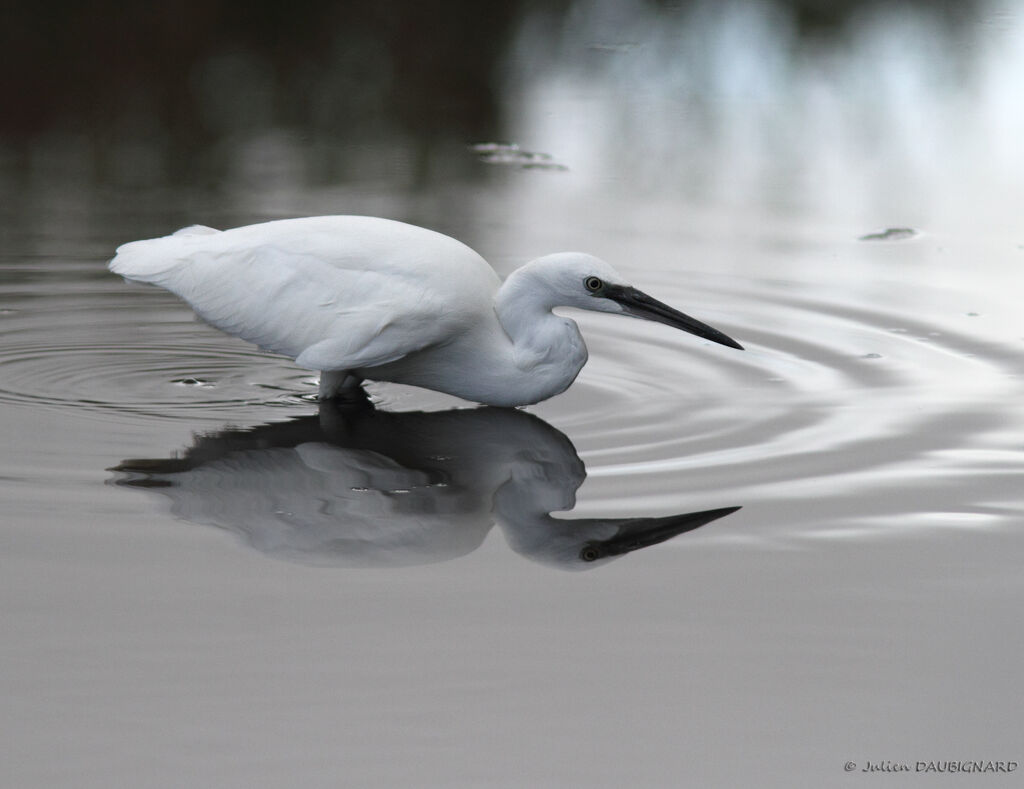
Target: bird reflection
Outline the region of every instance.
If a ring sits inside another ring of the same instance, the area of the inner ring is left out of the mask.
[[[340,408],[326,403],[317,416],[200,436],[181,458],[125,461],[113,470],[123,473],[114,484],[151,489],[169,498],[173,514],[186,520],[235,532],[257,550],[278,558],[319,565],[357,567],[411,566],[448,560],[475,551],[495,523],[500,525],[511,548],[529,559],[567,570],[598,566],[634,550],[659,543],[739,510],[739,506],[663,517],[620,519],[555,519],[549,513],[573,508],[576,491],[587,475],[569,438],[536,416],[517,410],[497,408],[399,413],[380,411],[370,406]]]

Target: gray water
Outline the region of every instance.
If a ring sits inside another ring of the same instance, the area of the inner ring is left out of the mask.
[[[0,287],[0,499],[2,503],[0,778],[5,786],[828,786],[872,782],[1015,785],[1017,774],[934,776],[920,762],[1024,762],[1020,716],[1024,439],[1024,323],[1019,306],[1024,262],[1024,111],[1017,97],[1024,66],[1024,19],[1017,6],[974,6],[951,34],[925,6],[883,6],[857,14],[833,47],[802,47],[779,7],[744,3],[671,7],[577,4],[559,26],[543,12],[523,13],[500,63],[501,133],[435,152],[424,176],[411,143],[338,145],[346,177],[310,178],[309,163],[325,155],[301,135],[278,127],[231,139],[216,184],[97,178],[74,135],[37,140],[27,174],[3,180]],[[606,258],[639,287],[737,338],[743,354],[650,323],[577,313],[592,358],[567,393],[525,410],[478,409],[443,395],[381,383],[369,386],[376,412],[318,410],[315,375],[207,327],[169,293],[127,284],[104,269],[116,245],[198,222],[219,227],[326,212],[382,215],[427,226],[467,241],[504,274],[537,254],[577,248]],[[148,173],[157,155],[144,144],[117,151],[127,171]],[[861,774],[867,765],[908,766],[896,780]]]

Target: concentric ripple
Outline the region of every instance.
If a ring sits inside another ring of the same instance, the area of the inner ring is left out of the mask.
[[[37,298],[19,300],[20,306],[0,315],[0,404],[53,408],[72,408],[80,412],[152,419],[224,419],[255,407],[289,407],[305,411],[315,399],[315,375],[225,336],[195,321],[188,312],[162,295],[123,291],[119,295],[102,291],[65,297],[58,292]]]
[[[744,517],[768,524],[755,538],[793,533],[840,536],[934,524],[976,529],[1022,513],[1007,481],[1024,474],[1023,419],[1006,404],[1024,402],[1021,329],[1013,311],[991,299],[951,296],[951,290],[916,285],[910,309],[899,289],[852,291],[783,280],[691,278],[683,295],[669,277],[654,283],[648,275],[646,287],[741,341],[748,350],[739,352],[654,324],[602,315],[577,315],[590,349],[590,362],[567,393],[530,408],[568,436],[587,464],[590,477],[581,489],[577,514],[649,514],[737,505],[747,507]],[[316,376],[204,325],[169,294],[91,275],[87,279],[29,284],[0,293],[0,405],[61,409],[110,420],[178,420],[207,427],[270,421],[315,409]],[[377,383],[370,390],[383,407],[395,410],[432,410],[466,405],[444,395]]]
[[[740,353],[639,322],[597,318],[585,330],[592,357],[569,397],[544,403],[536,410],[570,433],[588,466],[590,479],[582,491],[579,511],[635,510],[639,501],[652,512],[668,510],[685,500],[703,505],[758,504],[759,517],[774,521],[771,534],[789,528],[800,531],[794,502],[812,502],[817,522],[814,534],[849,534],[851,526],[884,530],[929,523],[978,524],[964,512],[1020,513],[1019,503],[1007,508],[997,480],[989,484],[993,456],[998,456],[1005,474],[1024,475],[1020,417],[1005,404],[1023,401],[1021,343],[1012,321],[984,326],[966,311],[949,307],[947,291],[916,288],[917,310],[903,311],[898,302],[814,292],[814,288],[784,282],[749,280],[717,292],[712,285],[687,291],[688,302],[730,306],[697,315],[742,342],[748,350]],[[667,280],[658,292],[672,292]]]

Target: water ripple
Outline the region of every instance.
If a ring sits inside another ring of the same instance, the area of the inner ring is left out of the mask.
[[[251,406],[288,407],[308,410],[316,381],[308,371],[300,370],[285,361],[224,337],[197,323],[175,306],[154,309],[131,299],[111,297],[102,292],[76,295],[71,303],[52,293],[44,302],[22,301],[23,306],[8,313],[0,324],[0,404],[74,409],[95,414],[126,415],[150,419],[223,419]]]
[[[1024,453],[965,452],[968,447],[983,447],[1021,425],[1004,403],[1021,400],[1019,349],[1013,331],[993,332],[970,322],[962,311],[908,313],[858,295],[794,295],[795,288],[754,280],[728,289],[733,312],[697,316],[740,340],[749,350],[741,355],[642,323],[595,320],[586,329],[592,360],[576,384],[575,397],[542,404],[537,411],[566,427],[588,465],[593,482],[582,490],[581,511],[603,511],[642,499],[655,511],[684,495],[714,501],[726,492],[748,506],[757,501],[778,505],[808,496],[819,503],[832,500],[846,519],[859,509],[871,512],[870,523],[891,526],[925,502],[946,501],[945,511],[987,508],[986,488],[974,483],[996,457],[1010,475],[1024,473]],[[838,504],[850,497],[877,497],[854,507]],[[701,303],[699,288],[674,301]],[[940,294],[918,291],[923,303],[943,301]],[[957,459],[952,479],[949,464],[936,461],[953,453]],[[651,290],[672,295],[668,279]],[[718,302],[711,287],[705,301]],[[979,521],[960,517],[963,526]]]
[[[790,523],[793,501],[803,500],[832,534],[923,522],[903,516],[920,511],[923,500],[939,522],[952,512],[960,525],[987,522],[1020,505],[1007,504],[1006,479],[1024,470],[1020,422],[1006,404],[1023,400],[1019,325],[973,317],[945,292],[918,286],[914,296],[924,306],[908,310],[894,294],[869,290],[827,291],[778,280],[692,278],[684,295],[666,272],[662,280],[643,284],[670,303],[699,306],[695,315],[738,339],[749,349],[741,353],[654,324],[589,314],[578,316],[591,351],[591,360],[569,392],[530,409],[567,434],[587,463],[591,478],[581,490],[579,513],[621,510],[644,514],[733,500],[746,505],[744,518],[756,512]],[[66,409],[117,420],[183,420],[189,423],[260,422],[312,410],[316,376],[195,321],[185,306],[160,291],[126,288],[120,281],[89,278],[87,282],[29,281],[8,290],[0,305],[0,404]],[[376,383],[370,390],[385,409],[400,410],[442,409],[460,405],[453,398],[408,387]],[[980,312],[994,314],[998,305],[982,302]],[[973,512],[990,513],[985,519],[966,517]]]

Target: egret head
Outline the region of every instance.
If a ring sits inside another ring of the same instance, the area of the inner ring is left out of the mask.
[[[742,350],[742,346],[723,333],[659,301],[628,284],[609,263],[590,255],[572,252],[549,255],[527,264],[543,273],[543,278],[552,291],[555,305],[626,315],[662,323],[717,343]]]

